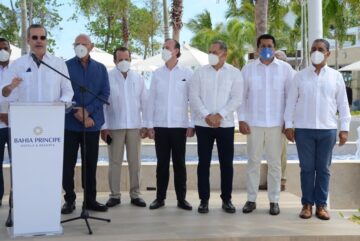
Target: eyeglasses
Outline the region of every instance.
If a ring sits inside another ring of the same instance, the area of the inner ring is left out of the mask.
[[[48,38],[45,36],[40,36],[34,35],[30,37],[32,38],[31,39],[36,41],[37,40],[39,39],[44,41],[45,40]]]

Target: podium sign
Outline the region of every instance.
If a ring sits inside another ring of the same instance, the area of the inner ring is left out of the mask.
[[[52,235],[62,233],[61,218],[61,203],[62,181],[64,133],[65,106],[61,103],[11,103],[9,110],[9,122],[11,130],[12,183],[13,189],[13,227],[11,231],[13,236]]]

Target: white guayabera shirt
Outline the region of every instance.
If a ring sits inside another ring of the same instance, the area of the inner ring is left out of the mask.
[[[194,127],[189,116],[189,82],[193,72],[189,69],[178,64],[171,70],[165,66],[159,68],[153,73],[150,87],[146,113],[147,113],[147,127],[150,128],[156,127],[175,128],[183,128]]]
[[[53,102],[58,101],[67,102],[71,102],[74,93],[70,81],[46,66],[42,64],[38,67],[29,54],[27,54],[19,58],[12,63],[9,68],[10,74],[5,80],[3,87],[11,83],[11,82],[14,77],[18,77],[22,78],[22,81],[18,87],[14,89],[11,95],[16,96],[17,101],[24,102]],[[63,60],[48,53],[46,53],[42,60],[65,75],[69,77],[67,66]]]
[[[336,112],[339,111],[340,129],[342,131],[348,131],[351,119],[350,111],[348,103],[345,84],[341,73],[325,65],[321,70],[319,76],[315,72],[315,67],[311,65],[297,73],[292,84],[287,100],[284,118],[285,118],[285,127],[288,128],[325,129],[337,129],[338,127]]]
[[[210,127],[205,121],[205,117],[210,114],[214,114],[219,113],[223,118],[221,121],[220,127],[234,127],[234,113],[241,103],[243,90],[243,80],[240,71],[236,68],[229,64],[225,63],[217,72],[211,65],[206,65],[199,68],[195,73],[191,81],[190,100],[192,109],[194,113],[194,119],[195,125],[206,127]]]
[[[121,129],[137,129],[143,127],[142,118],[144,114],[144,108],[146,101],[146,90],[143,79],[141,75],[132,70],[128,70],[126,80],[121,72],[116,67],[109,71],[110,94],[109,101],[110,105],[104,105],[105,122],[102,129],[108,129],[112,130]]]
[[[286,97],[291,83],[296,72],[292,68],[288,63],[274,58],[273,62],[268,65],[264,64],[258,59],[248,64],[243,68],[242,73],[244,80],[244,95],[243,102],[238,111],[238,115],[239,121],[246,121],[250,126],[263,127],[272,127],[283,126],[284,122],[284,114]]]

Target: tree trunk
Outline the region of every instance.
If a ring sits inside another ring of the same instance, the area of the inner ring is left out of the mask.
[[[182,0],[173,0],[172,5],[171,15],[171,19],[173,30],[173,39],[179,41],[180,37],[180,31],[182,27],[183,23],[182,22],[183,2]]]
[[[164,39],[168,39],[169,37],[169,24],[168,20],[169,20],[167,4],[167,0],[163,0],[163,11],[164,27]]]
[[[124,8],[124,13],[122,19],[122,32],[124,44],[125,45],[123,46],[128,48],[129,38],[130,32],[129,34],[128,21],[128,8],[126,8],[125,10]]]
[[[267,19],[268,13],[267,15],[268,9],[268,0],[257,0],[255,4],[255,15],[256,33],[256,39],[261,35],[266,33],[267,31]]]
[[[108,49],[110,39],[110,35],[108,32],[105,37],[104,46],[104,50],[107,51]],[[113,18],[112,16],[108,16],[107,19],[107,25],[108,31],[111,27],[111,23]]]
[[[26,38],[27,40],[27,9],[26,0],[21,0],[20,4],[21,14],[21,54],[23,55],[27,54],[28,50],[27,43]]]

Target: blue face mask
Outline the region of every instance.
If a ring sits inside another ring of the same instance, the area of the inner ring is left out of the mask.
[[[265,47],[267,48],[262,48],[260,51],[260,55],[261,59],[265,60],[265,61],[269,60],[273,57],[274,53],[272,49],[273,48],[269,48]]]

